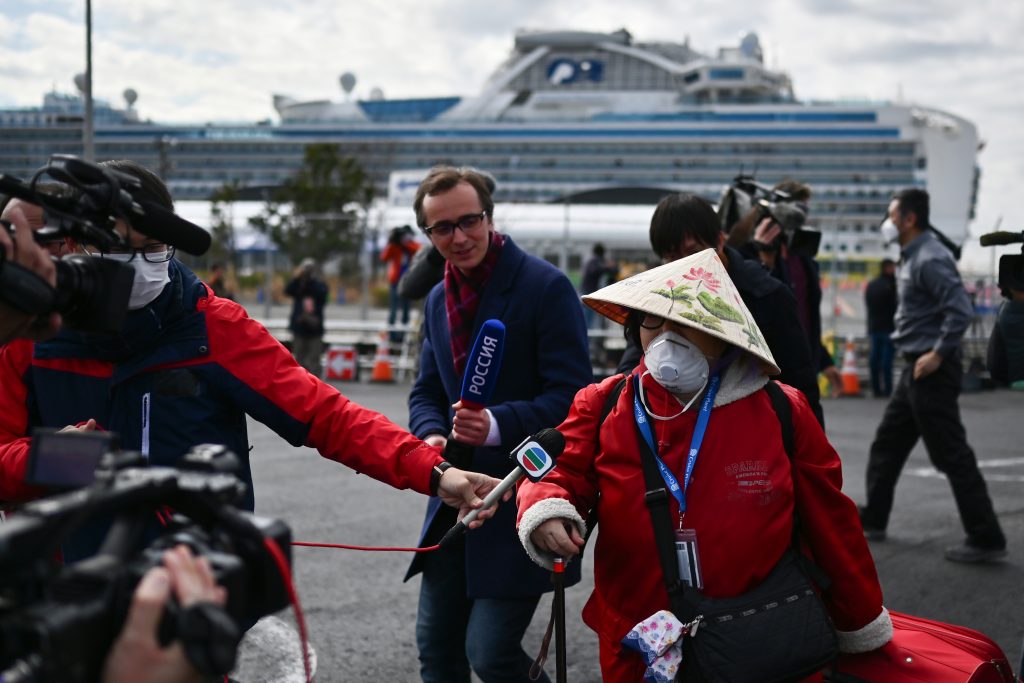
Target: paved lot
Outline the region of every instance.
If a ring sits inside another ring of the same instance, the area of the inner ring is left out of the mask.
[[[942,559],[943,548],[962,539],[962,532],[947,482],[931,470],[922,447],[917,448],[899,485],[888,541],[872,545],[885,593],[886,605],[891,609],[973,627],[993,637],[1014,661],[1020,662],[1024,617],[1020,596],[1024,585],[1024,428],[1024,395],[1004,391],[965,395],[960,403],[970,440],[982,462],[996,506],[1011,544],[1009,561],[990,567],[957,566]],[[401,583],[409,557],[401,554],[294,548],[295,575],[318,660],[318,682],[341,681],[418,681],[414,628],[419,580]],[[417,493],[396,491],[320,457],[309,449],[293,448],[258,423],[250,423],[258,513],[285,518],[292,526],[295,540],[377,545],[409,545],[416,541],[425,502]],[[825,402],[829,436],[843,458],[847,493],[856,500],[863,500],[863,473],[869,445],[885,403],[874,399],[840,399]],[[568,591],[569,681],[599,681],[595,639],[578,616],[592,585],[589,579]],[[341,391],[358,402],[381,411],[400,424],[407,424],[405,400],[409,385],[344,384]],[[525,641],[528,651],[536,653],[551,600],[545,597]],[[586,559],[583,575],[592,577],[592,568]],[[249,670],[267,670],[267,665],[253,664]],[[553,653],[547,669],[554,676]]]

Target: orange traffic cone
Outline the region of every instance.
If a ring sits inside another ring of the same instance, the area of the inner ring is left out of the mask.
[[[853,342],[847,342],[846,345],[840,374],[842,379],[842,391],[843,395],[860,395],[859,377],[857,371],[855,346]]]
[[[388,348],[388,332],[382,332],[377,346],[374,366],[372,371],[371,382],[382,383],[394,383],[394,378],[393,371]]]

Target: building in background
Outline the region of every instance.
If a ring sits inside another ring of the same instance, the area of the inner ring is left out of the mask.
[[[227,182],[239,183],[243,199],[259,199],[300,167],[306,144],[331,142],[360,161],[372,177],[379,197],[387,196],[390,174],[426,169],[437,163],[478,166],[496,176],[500,202],[653,206],[668,191],[689,191],[715,201],[735,176],[743,172],[768,185],[790,177],[813,186],[812,221],[823,233],[821,260],[842,260],[845,272],[856,272],[884,255],[878,229],[893,191],[910,186],[926,188],[932,195],[932,222],[957,242],[964,240],[976,200],[978,134],[972,123],[949,113],[911,104],[798,101],[788,74],[767,68],[756,33],[747,34],[738,45],[707,56],[682,43],[642,43],[622,29],[613,33],[566,31],[517,33],[512,52],[476,96],[388,100],[378,90],[369,100],[299,101],[276,94],[273,101],[280,120],[249,123],[168,124],[142,120],[135,109],[136,92],[128,89],[123,110],[101,102],[96,105],[95,141],[97,158],[131,158],[160,171],[177,199],[204,199]],[[0,172],[25,177],[43,164],[50,153],[81,153],[82,103],[79,97],[50,93],[39,108],[0,111]],[[645,226],[624,235],[638,250],[647,247]],[[553,242],[563,237],[564,225],[551,225]],[[349,93],[355,79],[346,73],[340,81]]]

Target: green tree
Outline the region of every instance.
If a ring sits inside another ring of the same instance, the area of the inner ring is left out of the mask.
[[[221,187],[210,196],[211,230],[212,239],[207,259],[211,263],[224,262],[231,268],[235,266],[236,246],[234,224],[234,204],[239,198],[240,185],[237,181],[233,180]]]
[[[319,143],[306,146],[303,165],[298,172],[269,197],[261,214],[249,220],[253,226],[269,236],[273,243],[295,263],[309,256],[320,263],[336,256],[343,256],[342,272],[351,272],[352,265],[357,268],[359,250],[364,238],[364,227],[359,217],[366,209],[373,196],[372,183],[357,160],[343,155],[336,144]]]

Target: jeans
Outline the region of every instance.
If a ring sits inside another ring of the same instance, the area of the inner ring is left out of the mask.
[[[470,683],[470,667],[484,683],[528,683],[528,673],[532,660],[522,648],[521,641],[539,601],[539,596],[514,599],[468,598],[466,594],[464,546],[460,543],[454,547],[429,554],[424,561],[416,628],[416,636],[419,653],[421,678],[424,683]],[[538,681],[550,683],[550,679],[543,672]]]
[[[866,526],[884,529],[887,525],[894,499],[894,490],[902,469],[918,438],[923,438],[929,458],[934,466],[948,478],[969,543],[983,548],[1004,548],[1006,542],[973,451],[966,440],[966,433],[959,416],[958,401],[962,377],[961,359],[959,352],[951,358],[945,359],[934,373],[918,380],[913,379],[914,356],[907,356],[907,366],[903,371],[871,445],[866,477],[867,504],[862,512],[862,520]]]
[[[407,325],[410,317],[410,300],[399,296],[397,283],[389,285],[389,310],[388,325],[391,326],[395,324],[398,317],[398,312],[401,308],[402,316],[401,321],[403,325]],[[404,333],[395,331],[390,333],[390,341],[393,343],[400,343],[404,337]]]
[[[894,347],[890,332],[872,332],[870,336],[870,349],[869,364],[872,389],[874,396],[882,396],[887,397],[892,394]]]

